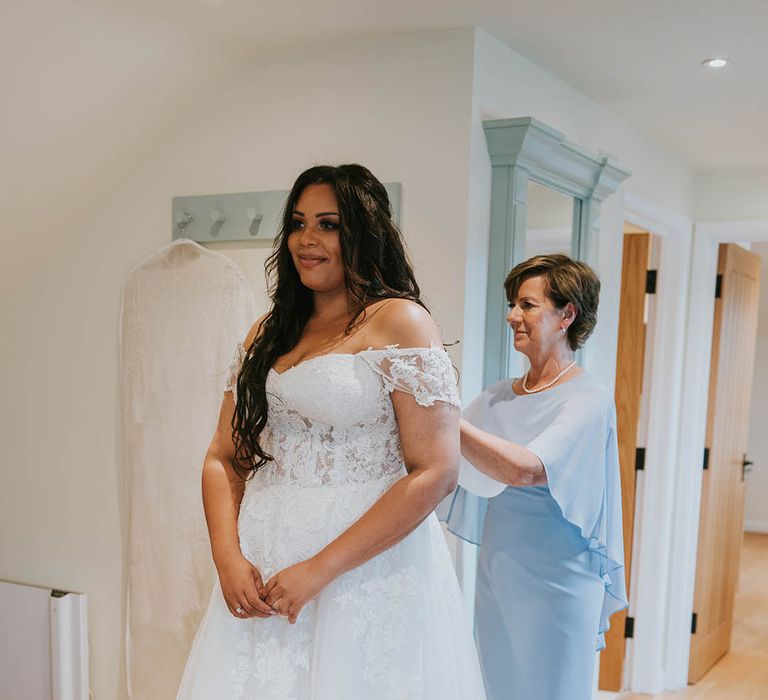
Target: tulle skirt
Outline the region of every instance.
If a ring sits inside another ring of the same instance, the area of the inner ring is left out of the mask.
[[[196,637],[179,691],[178,700],[485,700],[474,642],[462,606],[460,592],[441,528],[433,513],[403,541],[357,568],[337,578],[303,609],[294,626],[281,616],[240,620],[230,614],[217,584],[208,609]],[[288,484],[248,489],[241,508],[239,530],[243,554],[259,568],[265,580],[285,567],[312,556],[359,517],[391,484],[392,478],[358,484],[300,487]]]

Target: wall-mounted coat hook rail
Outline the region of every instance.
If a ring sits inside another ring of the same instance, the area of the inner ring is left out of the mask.
[[[217,241],[236,241],[260,239],[269,241],[274,238],[279,228],[282,211],[287,194],[286,190],[175,197],[172,202],[173,214],[173,238],[188,238],[201,243]]]
[[[288,190],[253,192],[174,197],[172,201],[172,239],[186,238],[202,243],[217,241],[272,240],[279,230],[283,208],[288,195]],[[392,206],[394,220],[399,226],[401,215],[401,183],[385,183]]]

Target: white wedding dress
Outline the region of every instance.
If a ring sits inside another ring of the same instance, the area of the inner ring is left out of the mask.
[[[217,584],[196,637],[178,695],[178,700],[477,700],[485,699],[474,642],[462,607],[460,592],[444,537],[436,516],[432,514],[400,543],[336,579],[304,608],[293,626],[284,617],[237,619],[229,613]],[[391,347],[354,354],[328,354],[310,359],[280,374],[271,369],[266,382],[270,417],[261,438],[266,451],[275,457],[248,482],[241,506],[238,524],[242,554],[258,567],[265,581],[282,569],[312,556],[356,521],[396,481],[406,474],[397,424],[389,392],[397,390],[411,394],[422,407],[441,401],[460,406],[450,358],[441,348],[401,349]],[[232,369],[229,390],[233,390],[244,351],[240,348]]]

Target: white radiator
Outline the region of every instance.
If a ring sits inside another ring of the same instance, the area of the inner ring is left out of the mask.
[[[87,700],[89,696],[88,680],[87,601],[86,595],[0,581],[0,700]]]

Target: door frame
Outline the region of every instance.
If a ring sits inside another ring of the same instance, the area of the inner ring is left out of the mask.
[[[671,537],[675,507],[674,493],[678,448],[679,420],[683,391],[683,377],[687,300],[691,268],[689,262],[693,223],[690,219],[663,210],[636,196],[625,194],[624,220],[659,237],[661,251],[654,327],[647,331],[653,335],[650,352],[653,369],[649,387],[650,403],[646,450],[646,467],[637,476],[629,614],[635,618],[634,636],[626,642],[624,685],[634,692],[659,693],[668,689],[666,678],[668,665],[665,660],[673,619],[668,613],[669,587],[674,572]]]
[[[670,570],[668,590],[670,616],[667,625],[665,644],[668,662],[665,672],[665,685],[668,690],[687,686],[690,651],[690,627],[694,595],[701,495],[703,447],[705,443],[713,316],[718,250],[720,243],[768,241],[768,220],[698,223],[695,228],[692,248],[688,314],[686,326],[685,362],[683,370],[683,391],[680,421],[680,436],[675,488],[676,502],[671,540],[673,559],[677,565]]]

